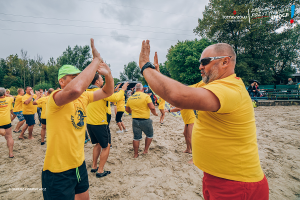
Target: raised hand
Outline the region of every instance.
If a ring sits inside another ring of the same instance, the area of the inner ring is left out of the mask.
[[[92,51],[93,59],[98,58],[101,64],[102,62],[103,64],[103,60],[100,55],[100,54],[95,47],[94,43],[94,39],[92,37],[91,40],[91,47]]]
[[[127,91],[127,86],[130,84],[127,82],[125,82],[122,87],[121,89],[125,91],[126,89]]]
[[[101,75],[107,76],[107,75],[111,74],[111,71],[109,67],[106,63],[100,63],[99,65],[99,69],[98,67],[97,72]]]
[[[141,52],[140,51],[139,62],[139,66],[142,70],[142,68],[147,62],[149,62],[150,48],[149,40],[144,41],[146,40],[144,40],[142,43]]]
[[[155,52],[154,61],[154,65],[157,71],[160,72],[159,68],[158,59],[157,52]]]

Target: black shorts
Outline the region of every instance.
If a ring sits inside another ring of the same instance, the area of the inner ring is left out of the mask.
[[[93,125],[87,124],[87,128],[91,139],[92,144],[96,144],[99,143],[102,148],[105,148],[109,145],[107,144],[111,144],[111,136],[110,132],[108,128],[108,125]]]
[[[107,112],[107,118],[108,126],[110,124],[111,118],[111,114],[108,114]]]
[[[89,183],[87,170],[85,160],[82,165],[78,167],[80,177],[78,179],[76,173],[76,168],[68,170],[63,172],[57,173],[53,173],[48,170],[44,171],[42,171],[42,180],[43,196],[45,200],[55,199],[56,200],[74,200],[75,196],[75,194],[79,194],[85,192],[89,189]]]
[[[35,124],[34,114],[29,115],[23,114],[24,117],[26,121],[26,124],[29,126],[31,126]]]
[[[117,112],[116,117],[116,122],[119,123],[117,122],[122,122],[121,118],[122,120],[122,116],[124,112]]]
[[[41,119],[41,124],[46,125],[46,119]]]
[[[11,127],[12,126],[11,123],[6,125],[0,126],[0,129],[7,129]]]

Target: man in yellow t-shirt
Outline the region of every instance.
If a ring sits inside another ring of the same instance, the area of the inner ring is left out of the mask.
[[[14,109],[13,104],[11,104],[11,121],[13,121],[14,120],[16,116],[13,112],[13,107]],[[8,89],[6,89],[6,94],[4,94],[8,97],[13,97],[13,98],[15,97],[10,94],[10,90]]]
[[[91,38],[91,46],[93,57],[92,61],[82,72],[77,68],[71,65],[63,65],[58,72],[58,80],[62,89],[53,91],[48,98],[46,109],[46,118],[47,122],[46,126],[47,134],[47,147],[42,174],[42,179],[43,195],[44,199],[89,199],[89,184],[85,161],[84,150],[84,145],[86,125],[86,121],[87,105],[93,101],[97,101],[109,96],[113,93],[113,88],[114,84],[110,69],[107,64],[105,64],[94,46],[94,40]],[[93,79],[96,71],[100,74],[105,76],[106,83],[104,87],[94,92],[85,92]]]
[[[136,91],[127,101],[126,108],[126,112],[131,113],[132,115],[132,127],[134,136],[133,138],[134,158],[137,158],[139,156],[138,152],[140,140],[142,140],[142,132],[144,132],[146,136],[145,141],[145,148],[143,154],[147,154],[148,150],[153,138],[153,128],[152,121],[150,118],[150,111],[151,111],[153,115],[158,116],[156,112],[155,108],[149,95],[145,94],[143,91],[143,86],[141,83],[137,83],[135,87]]]
[[[250,97],[241,78],[237,77],[234,71],[236,62],[236,53],[230,45],[223,43],[216,44],[208,46],[201,54],[199,70],[201,70],[202,81],[194,86],[196,88],[188,87],[159,73],[159,66],[157,60],[157,54],[155,54],[155,61],[154,65],[149,62],[150,46],[149,41],[143,41],[140,56],[139,64],[141,71],[152,90],[171,104],[180,108],[198,110],[192,134],[192,151],[194,164],[204,172],[203,183],[203,195],[205,199],[242,199],[242,197],[250,197],[257,200],[265,200],[269,198],[269,189],[267,180],[261,168],[258,152],[254,111]]]
[[[43,145],[45,144],[46,126],[46,109],[48,98],[48,96],[55,90],[52,88],[50,88],[47,93],[47,96],[43,95],[43,92],[41,92],[41,89],[39,94],[40,98],[34,101],[33,104],[38,106],[38,108],[41,108],[41,127],[42,125],[41,134],[41,145]]]
[[[120,133],[127,132],[127,130],[123,121],[122,122],[122,117],[125,111],[125,95],[123,95],[122,99],[117,102],[116,103],[117,112],[116,115],[116,121],[119,128],[119,131],[116,131],[116,133]],[[122,92],[120,88],[119,90],[117,93],[118,93]]]
[[[33,93],[33,89],[29,86],[28,85],[25,89],[26,93],[22,98],[22,107],[23,115],[26,121],[26,124],[23,126],[22,131],[19,137],[19,139],[24,139],[24,134],[28,127],[28,130],[29,134],[28,139],[34,139],[34,137],[32,135],[33,129],[35,122],[35,118],[34,116],[37,111],[37,106],[33,104],[33,102],[34,100],[39,98]]]
[[[163,124],[163,122],[165,115],[165,100],[161,98],[160,97],[158,101],[157,101],[159,104],[158,109],[160,110],[161,114],[160,119],[160,123]]]
[[[92,167],[91,172],[96,172],[96,177],[100,178],[106,176],[112,172],[108,171],[104,171],[104,166],[108,158],[110,149],[111,141],[111,136],[110,131],[108,126],[107,115],[107,109],[109,101],[119,101],[124,96],[124,92],[126,89],[128,84],[124,84],[122,88],[122,92],[116,93],[111,96],[95,102],[89,104],[87,108],[87,127],[91,140],[92,144],[95,144],[93,151],[93,163]],[[92,82],[87,91],[96,91],[101,89],[103,85],[103,78],[99,74],[95,74],[94,78]],[[97,169],[97,160],[100,155],[99,167]],[[116,96],[115,100],[112,96]]]
[[[10,111],[11,105],[14,101],[14,98],[12,97],[8,97],[5,95],[6,91],[5,88],[0,87],[0,131],[1,135],[5,136],[6,142],[7,140],[7,144],[9,151],[9,158],[13,158],[14,157],[13,152],[13,148],[14,142],[12,136],[11,120]]]
[[[24,89],[20,88],[17,90],[18,94],[15,99],[15,105],[13,111],[14,113],[17,117],[19,121],[15,128],[13,132],[18,133],[22,132],[21,131],[20,128],[24,123],[25,121],[22,110],[22,100],[24,93]]]
[[[185,125],[183,134],[184,134],[185,139],[186,143],[186,150],[183,151],[183,153],[187,153],[191,154],[192,152],[192,146],[191,142],[193,126],[194,126],[195,116],[194,111],[190,109],[183,109],[175,107],[176,108],[173,108],[165,111],[168,112],[176,112],[180,111],[181,113],[181,115]]]

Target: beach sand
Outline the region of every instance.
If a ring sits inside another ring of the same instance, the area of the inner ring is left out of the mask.
[[[154,128],[154,138],[148,155],[142,155],[145,135],[140,145],[140,155],[137,159],[133,159],[131,116],[124,116],[123,120],[129,132],[116,134],[117,126],[113,115],[111,123],[112,147],[105,169],[111,171],[111,174],[103,178],[96,178],[94,173],[90,172],[92,161],[92,154],[93,146],[90,141],[85,146],[85,154],[90,186],[89,191],[91,199],[176,199],[202,199],[202,182],[203,172],[195,166],[187,163],[193,156],[181,152],[185,149],[185,142],[183,134],[184,125],[182,119],[173,117],[166,113],[165,122],[162,126],[159,122],[159,117],[151,116]],[[300,198],[300,107],[296,106],[261,107],[255,108],[259,152],[262,168],[269,182],[270,200],[296,199]],[[34,125],[34,140],[18,140],[19,133],[13,133],[15,158],[9,159],[5,138],[0,136],[0,199],[29,200],[42,199],[41,182],[41,173],[46,149],[46,145],[40,146],[40,126]],[[18,120],[16,118],[12,123],[14,128]],[[28,137],[27,131],[24,136]]]

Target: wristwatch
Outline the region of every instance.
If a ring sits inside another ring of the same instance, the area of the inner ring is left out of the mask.
[[[143,75],[143,71],[147,68],[149,68],[156,69],[154,65],[150,62],[148,62],[142,67],[141,72],[142,76]]]

